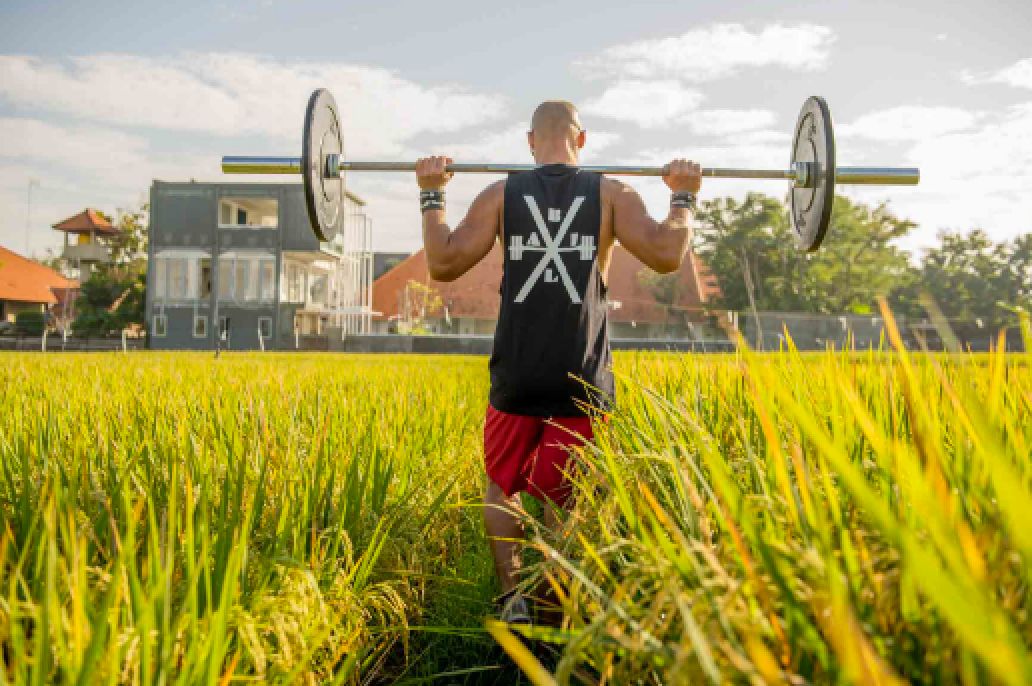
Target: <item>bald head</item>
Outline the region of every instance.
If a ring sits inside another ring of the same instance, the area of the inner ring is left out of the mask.
[[[577,151],[584,145],[584,133],[576,107],[571,102],[560,100],[549,100],[541,103],[534,111],[531,122],[531,130],[528,137],[536,159],[543,154],[549,157],[572,155],[575,162]],[[540,158],[538,163],[544,163]]]
[[[557,137],[574,136],[581,130],[580,120],[576,107],[568,101],[550,100],[541,103],[534,112],[531,123],[531,131],[535,133],[541,138],[553,139]]]

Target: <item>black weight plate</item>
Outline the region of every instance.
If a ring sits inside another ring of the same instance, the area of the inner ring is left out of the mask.
[[[811,178],[807,187],[793,185],[790,192],[790,205],[791,219],[798,247],[811,252],[818,249],[828,229],[835,195],[835,144],[830,111],[824,99],[818,96],[811,96],[804,103],[798,118],[793,141],[791,161],[793,168],[797,162],[810,163]]]
[[[308,216],[314,233],[320,241],[332,241],[342,228],[343,214],[342,200],[344,195],[344,182],[342,174],[339,178],[327,178],[325,172],[327,155],[342,153],[341,127],[336,104],[330,92],[324,89],[317,89],[311,96],[307,107],[303,131],[302,152],[302,178]]]

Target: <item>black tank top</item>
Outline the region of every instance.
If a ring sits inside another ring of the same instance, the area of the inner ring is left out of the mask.
[[[576,167],[556,164],[509,175],[505,188],[503,225],[504,257],[500,312],[490,364],[491,385],[490,402],[495,409],[508,413],[539,416],[576,416],[586,414],[579,401],[608,408],[614,393],[608,332],[606,289],[596,260],[601,220],[600,174],[581,171]]]

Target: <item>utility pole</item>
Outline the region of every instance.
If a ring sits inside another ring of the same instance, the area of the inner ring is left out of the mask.
[[[40,188],[40,182],[36,179],[29,178],[28,182],[27,191],[27,209],[25,231],[25,256],[26,258],[30,257],[30,237],[31,219],[32,193],[33,187]]]

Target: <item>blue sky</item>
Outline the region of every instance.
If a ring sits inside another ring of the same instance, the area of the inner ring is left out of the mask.
[[[678,154],[715,166],[781,166],[787,162],[790,132],[802,100],[812,93],[828,98],[838,132],[840,164],[921,165],[924,179],[920,188],[847,189],[848,194],[868,202],[888,201],[892,209],[921,223],[909,246],[928,245],[940,229],[981,226],[999,239],[1032,229],[1032,2],[798,2],[390,3],[230,1],[213,3],[99,2],[7,2],[0,6],[0,245],[25,251],[28,183],[35,178],[29,248],[38,255],[61,239],[48,225],[89,205],[111,212],[141,202],[153,178],[218,180],[221,154],[299,154],[300,125],[307,93],[319,85],[332,89],[344,111],[347,149],[352,156],[406,159],[436,151],[464,160],[529,161],[522,133],[534,104],[545,98],[567,98],[580,105],[589,134],[585,162],[660,163]],[[377,250],[416,249],[421,241],[414,181],[407,175],[351,175],[348,187],[368,200]],[[453,182],[448,209],[456,221],[487,178],[467,177]],[[781,195],[784,186],[769,182],[710,181],[702,195],[743,194],[749,187]],[[635,181],[655,214],[665,213],[666,193],[658,180]]]

